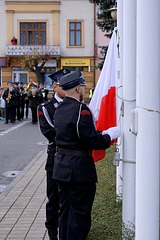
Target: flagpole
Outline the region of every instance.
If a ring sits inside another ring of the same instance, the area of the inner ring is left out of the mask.
[[[136,1],[132,0],[130,1],[123,1],[123,96],[124,106],[123,129],[123,134],[124,132],[123,141],[123,190],[122,213],[123,223],[126,229],[131,230],[131,232],[134,227],[135,221],[135,172],[136,150],[136,136],[131,133],[130,129],[132,128],[131,124],[132,120],[132,111],[136,106]]]
[[[117,79],[118,77],[117,86],[117,122],[123,129],[123,119],[122,115],[123,115],[122,109],[123,101],[123,86],[122,88],[123,82],[123,1],[121,0],[117,0],[117,37],[118,49],[117,68]],[[123,176],[122,167],[122,163],[120,160],[119,165],[116,169],[116,191],[117,199],[122,199],[123,185],[123,180],[122,182]],[[118,146],[120,154],[120,158],[122,159],[123,157],[122,138],[119,138],[118,141]]]
[[[138,132],[136,142],[136,161],[137,159],[136,168],[136,240],[152,240],[150,239],[158,240],[160,239],[159,224],[160,183],[159,175],[160,175],[160,105],[160,16],[159,12],[160,8],[160,0],[154,0],[152,5],[149,1],[143,0],[137,0],[137,100],[138,122]],[[149,32],[151,31],[152,35],[151,38]]]

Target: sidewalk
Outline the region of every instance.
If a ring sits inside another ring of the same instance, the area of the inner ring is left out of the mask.
[[[45,220],[45,211],[46,195],[45,184],[46,186],[45,177],[45,169],[46,155],[46,151],[41,151],[30,163],[2,193],[0,196],[0,240],[48,240],[48,238],[44,224]]]

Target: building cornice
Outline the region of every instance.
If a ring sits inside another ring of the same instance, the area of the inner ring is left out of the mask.
[[[7,1],[7,0],[4,2],[7,4],[17,4],[15,5],[19,4],[17,5],[28,4],[45,4],[43,5],[47,4],[51,4],[54,5],[52,4],[56,5],[62,3],[59,1],[53,1],[55,2],[51,1],[38,1],[34,2],[33,0],[31,1],[25,1],[27,0],[23,1],[9,1],[11,0]]]
[[[29,13],[33,12],[40,13],[46,12],[44,13],[50,12],[59,11],[60,2],[59,1],[55,2],[51,2],[47,1],[39,2],[41,1],[36,2],[24,1],[26,2],[10,1],[6,1],[6,11],[13,11],[17,13]]]

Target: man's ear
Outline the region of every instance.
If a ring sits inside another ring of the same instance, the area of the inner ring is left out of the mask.
[[[77,86],[76,88],[76,92],[79,93],[80,93],[80,86]]]
[[[57,86],[54,82],[52,85],[53,90],[55,91],[57,87]]]

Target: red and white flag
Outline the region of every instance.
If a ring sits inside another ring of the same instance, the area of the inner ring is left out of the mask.
[[[96,125],[96,129],[100,131],[107,130],[108,128],[116,126],[116,94],[117,72],[117,49],[116,42],[117,44],[116,36],[116,32],[114,31],[111,38],[106,56],[102,70],[98,81],[91,100],[89,106],[90,109],[93,115]],[[94,150],[93,153],[93,157],[95,161],[95,162],[104,158],[105,156],[105,150]]]

